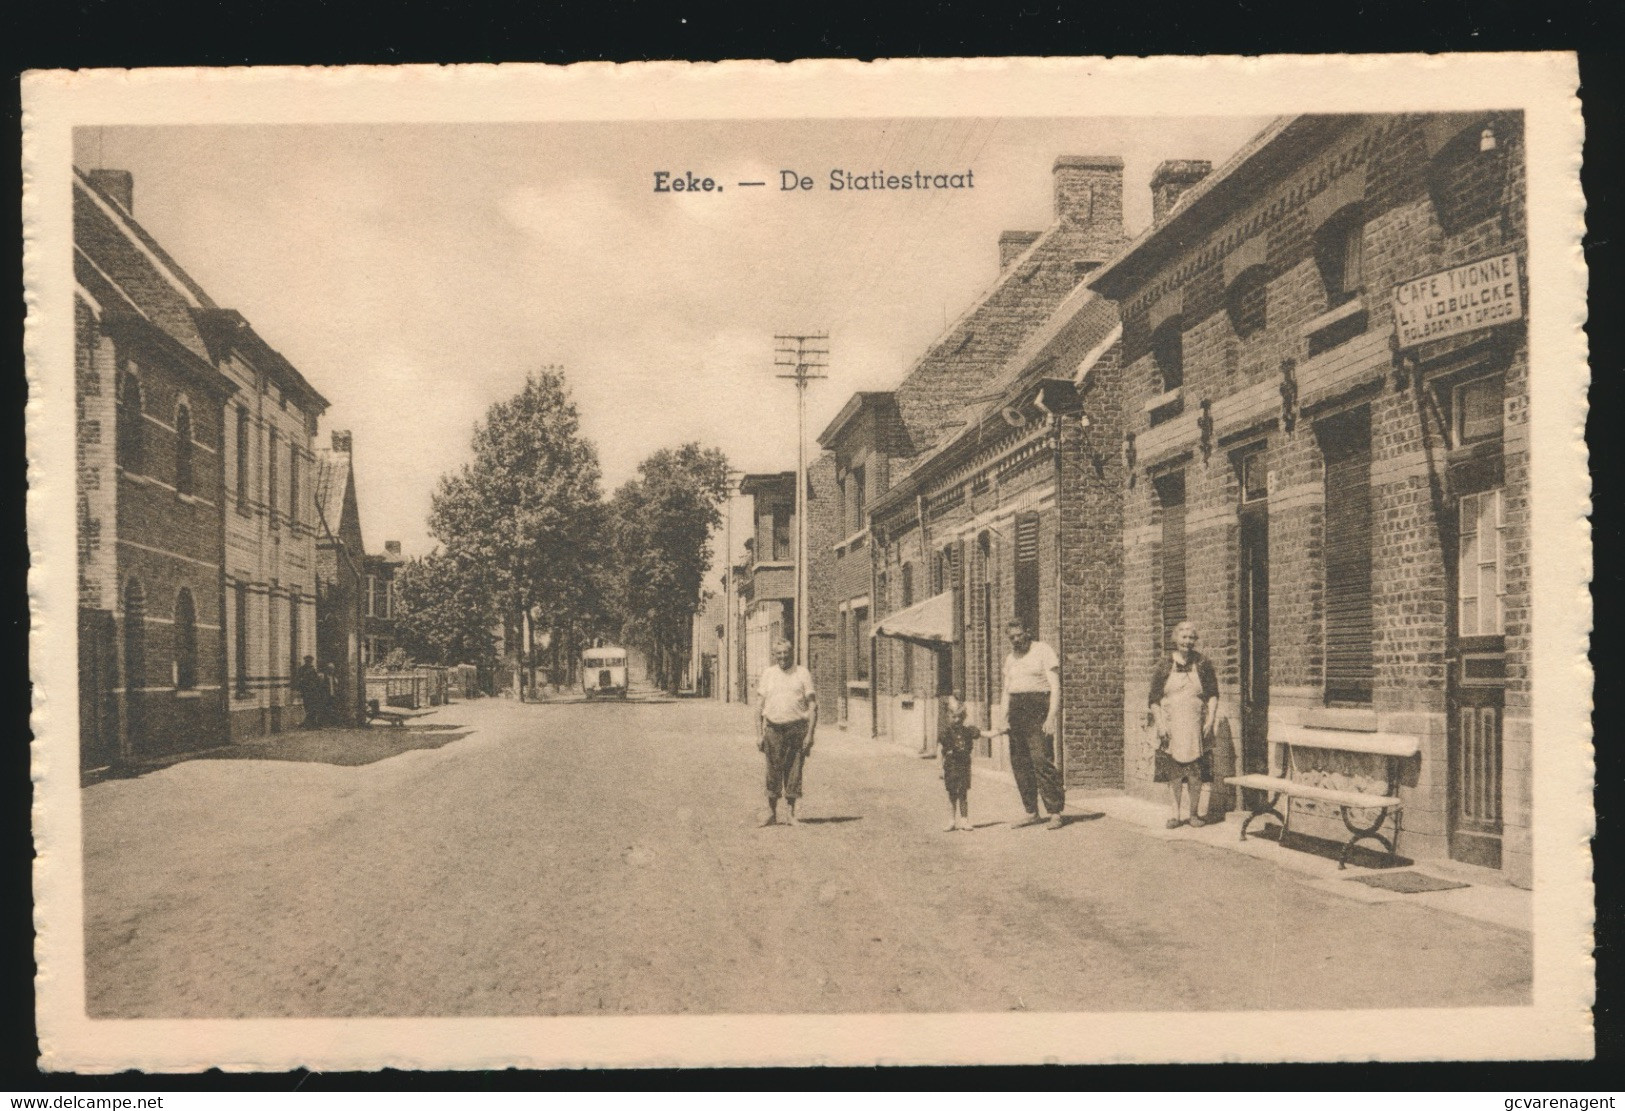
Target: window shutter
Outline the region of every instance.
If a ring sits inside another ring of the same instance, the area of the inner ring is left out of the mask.
[[[1328,701],[1370,703],[1374,678],[1373,649],[1370,466],[1370,431],[1368,411],[1362,409],[1325,424],[1320,430],[1325,458],[1325,499],[1326,697]]]
[[[1014,613],[1035,638],[1039,633],[1039,618],[1040,518],[1038,512],[1027,512],[1016,515],[1015,526]]]
[[[1162,597],[1163,643],[1157,647],[1159,652],[1169,643],[1174,627],[1187,618],[1186,525],[1185,481],[1182,472],[1158,479],[1156,490],[1162,511],[1162,529],[1160,553],[1160,574]]]
[[[954,693],[962,699],[966,696],[966,616],[965,612],[966,596],[964,573],[964,545],[962,540],[949,546],[949,581],[953,596],[953,613],[952,680]]]

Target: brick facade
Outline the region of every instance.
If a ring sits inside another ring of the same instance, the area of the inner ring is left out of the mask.
[[[1480,114],[1301,117],[1273,125],[1244,158],[1167,208],[1160,226],[1092,279],[1093,287],[1120,302],[1132,472],[1126,489],[1123,552],[1126,771],[1130,789],[1152,795],[1153,742],[1143,725],[1146,690],[1174,607],[1197,623],[1223,690],[1220,765],[1262,772],[1273,756],[1269,738],[1302,729],[1403,734],[1419,738],[1422,753],[1403,768],[1404,855],[1498,865],[1516,883],[1529,878],[1527,344],[1521,320],[1397,351],[1391,295],[1397,284],[1505,252],[1524,257],[1522,118]],[[1475,563],[1498,596],[1503,620],[1465,634],[1482,600],[1464,601],[1460,522],[1472,506],[1498,504],[1502,514]],[[1331,753],[1303,773],[1327,784],[1381,789],[1381,757]],[[1266,644],[1264,698],[1241,705],[1244,638]],[[1333,810],[1296,800],[1293,830],[1346,838]],[[1242,567],[1263,554],[1268,606],[1248,627]],[[1349,495],[1328,472],[1343,450],[1355,451],[1358,491]],[[1492,722],[1469,760],[1458,717]],[[1459,424],[1470,403],[1488,407],[1482,435]],[[1369,576],[1327,570],[1352,552]],[[1369,530],[1332,500],[1366,507]],[[1463,683],[1469,656],[1487,677]],[[1177,352],[1179,382],[1170,387],[1168,352]],[[1169,513],[1179,514],[1183,532],[1164,530]]]

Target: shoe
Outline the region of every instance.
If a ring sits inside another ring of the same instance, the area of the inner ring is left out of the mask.
[[[1051,816],[1045,824],[1045,828],[1049,830],[1057,830],[1063,828],[1065,821],[1061,815],[1057,814]]]
[[[1187,824],[1194,828],[1200,828],[1208,824],[1208,821],[1200,817],[1192,817]]]
[[[944,827],[944,832],[953,832],[958,830],[962,827],[956,822]]]
[[[1179,828],[1185,825],[1186,821],[1182,819],[1174,819],[1170,818],[1165,824],[1165,828],[1171,830]]]

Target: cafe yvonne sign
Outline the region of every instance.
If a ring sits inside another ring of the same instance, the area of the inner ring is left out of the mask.
[[[1522,301],[1517,253],[1506,253],[1402,282],[1394,288],[1393,302],[1399,348],[1403,348],[1521,319]]]

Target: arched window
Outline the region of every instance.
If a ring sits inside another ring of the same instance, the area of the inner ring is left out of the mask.
[[[178,406],[175,423],[176,445],[176,462],[175,487],[178,493],[185,495],[193,494],[194,487],[194,445],[192,435],[192,421],[189,406],[183,403]]]
[[[174,680],[176,688],[182,690],[193,690],[197,684],[198,651],[195,604],[190,590],[182,588],[177,597],[174,614]]]
[[[137,375],[131,371],[127,371],[121,376],[119,394],[119,409],[117,423],[117,450],[119,463],[126,471],[139,472],[143,469],[145,460],[145,425],[141,386]]]

